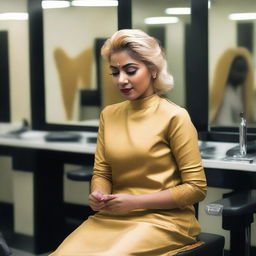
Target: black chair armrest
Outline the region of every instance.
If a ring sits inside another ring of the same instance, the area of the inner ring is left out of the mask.
[[[239,216],[256,212],[256,191],[254,190],[245,190],[247,191],[242,191],[236,192],[230,196],[229,197],[218,200],[212,203],[207,205],[205,210],[208,215],[212,215],[233,216]]]

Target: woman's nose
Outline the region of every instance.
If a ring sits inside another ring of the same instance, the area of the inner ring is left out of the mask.
[[[121,85],[129,83],[128,82],[127,76],[124,72],[120,72],[118,80],[118,84]]]

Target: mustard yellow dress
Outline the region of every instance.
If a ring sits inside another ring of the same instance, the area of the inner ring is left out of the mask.
[[[155,94],[146,98],[134,101],[126,101],[106,107],[101,114],[100,123],[92,184],[92,189],[99,186],[110,193],[126,193],[135,195],[155,192],[170,189],[170,195],[180,207],[176,209],[156,210],[141,209],[119,214],[112,214],[102,211],[88,218],[84,223],[68,236],[51,256],[161,256],[174,255],[180,251],[197,246],[196,237],[200,232],[200,228],[194,213],[193,203],[204,199],[206,192],[206,180],[199,153],[197,133],[186,110]]]

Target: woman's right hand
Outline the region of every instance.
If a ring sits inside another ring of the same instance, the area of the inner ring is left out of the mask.
[[[88,201],[89,205],[94,211],[98,211],[103,210],[104,206],[105,208],[104,196],[103,192],[101,190],[97,189],[98,190],[94,190],[89,196]]]

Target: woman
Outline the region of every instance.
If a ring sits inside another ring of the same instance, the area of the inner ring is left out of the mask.
[[[238,125],[240,122],[240,113],[244,111],[246,119],[249,123],[253,122],[253,89],[254,78],[253,75],[253,65],[250,52],[245,47],[238,47],[226,49],[220,57],[217,63],[214,75],[214,77],[210,92],[210,123],[214,125],[231,126],[235,124]]]
[[[90,256],[120,256],[137,255],[152,256],[175,255],[177,252],[200,245],[195,239],[201,230],[195,216],[193,204],[204,199],[206,192],[206,181],[198,147],[197,134],[186,111],[173,103],[159,96],[172,87],[172,77],[167,71],[166,61],[162,51],[157,41],[140,30],[120,30],[104,43],[101,54],[108,59],[113,80],[119,90],[127,100],[123,102],[108,106],[101,113],[93,176],[91,184],[91,193],[89,197],[89,203],[92,209],[99,212],[86,221],[68,237],[51,256],[77,255]]]

